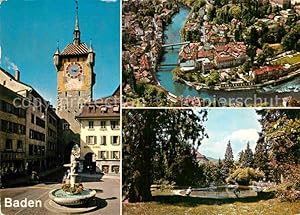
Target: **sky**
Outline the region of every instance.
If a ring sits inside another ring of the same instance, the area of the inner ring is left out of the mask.
[[[46,99],[52,103],[50,104],[56,105],[57,74],[53,62],[53,56],[58,44],[61,51],[73,40],[73,34],[75,23],[75,0],[0,0],[0,66],[14,75],[14,69],[17,68],[21,71],[21,81],[32,86]],[[120,81],[120,0],[79,0],[79,22],[81,33],[81,41],[89,45],[91,40],[96,54],[96,62],[94,70],[96,74],[96,83],[94,86],[94,100],[112,94],[119,85]]]
[[[230,140],[233,151],[234,159],[238,159],[238,154],[240,151],[245,149],[248,141],[250,142],[250,147],[254,153],[257,139],[258,141],[258,132],[261,131],[261,126],[258,121],[259,117],[256,113],[254,109],[236,109],[208,109],[208,119],[205,123],[206,128],[209,138],[204,140],[200,146],[199,151],[206,156],[218,159],[219,158],[223,159],[225,154],[225,150],[228,142]]]

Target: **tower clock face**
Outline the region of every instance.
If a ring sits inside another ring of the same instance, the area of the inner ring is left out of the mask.
[[[67,69],[66,67],[66,72],[67,76],[71,77],[72,78],[77,78],[82,74],[83,70],[82,66],[78,63],[73,62],[73,63],[68,64]]]

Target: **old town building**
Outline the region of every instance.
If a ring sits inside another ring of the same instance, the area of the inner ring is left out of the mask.
[[[3,159],[10,161],[0,166],[4,168],[1,171],[4,176],[11,177],[17,173],[21,175],[27,175],[34,171],[39,173],[57,165],[62,161],[62,157],[58,156],[59,143],[57,133],[58,135],[59,118],[56,114],[54,109],[50,106],[49,102],[44,100],[42,96],[32,87],[20,81],[20,72],[16,70],[16,74],[14,77],[8,72],[1,68],[0,67],[1,105],[0,115],[1,123],[1,130],[2,134],[0,136],[1,148]]]
[[[121,149],[120,140],[121,133],[120,126],[120,93],[118,88],[112,96],[104,98],[85,104],[81,113],[77,118],[81,126],[80,136],[81,142],[80,144],[81,148],[81,169],[85,171],[87,170],[106,173],[119,173],[120,163],[120,153]]]

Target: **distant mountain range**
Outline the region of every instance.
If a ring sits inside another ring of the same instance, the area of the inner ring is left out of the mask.
[[[202,154],[198,151],[196,151],[196,158],[198,162],[203,163],[210,161],[213,162],[218,162],[218,159],[210,157],[208,157]]]
[[[219,159],[214,158],[210,157],[206,157],[209,161],[216,162],[218,162]]]

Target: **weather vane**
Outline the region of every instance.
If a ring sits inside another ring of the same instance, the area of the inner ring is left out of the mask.
[[[78,0],[75,0],[76,6],[76,12],[78,16],[78,8],[79,10],[78,4]]]

